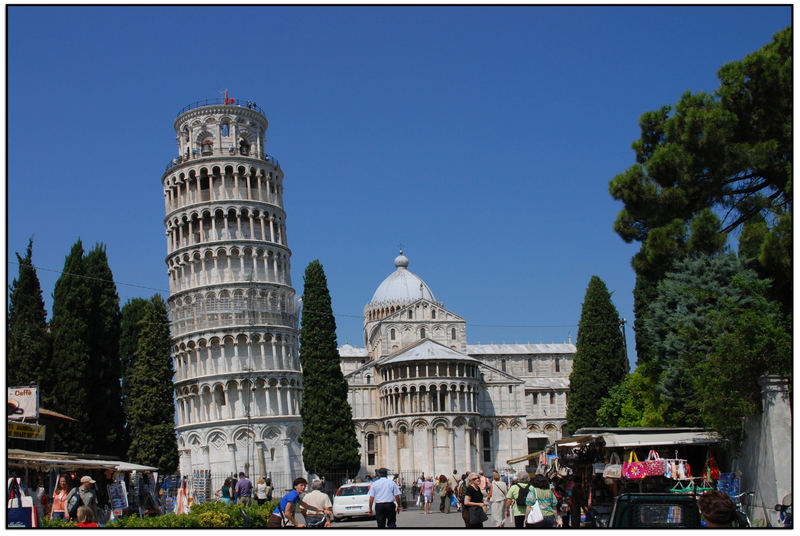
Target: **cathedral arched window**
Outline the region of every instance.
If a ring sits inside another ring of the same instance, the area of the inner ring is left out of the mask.
[[[390,332],[390,340],[395,340],[396,336],[396,334],[395,329],[391,329]]]
[[[366,436],[367,444],[367,465],[371,466],[375,465],[376,452],[375,445],[375,435],[370,433]]]
[[[432,318],[432,319],[436,319],[436,310],[434,309],[431,310]]]
[[[507,367],[505,358],[504,360],[503,358],[501,361],[501,370],[504,372],[506,372]]]
[[[456,330],[455,328],[451,328],[451,339],[455,340],[456,338]]]
[[[556,393],[552,392],[549,394],[550,400],[550,404],[555,404],[555,394]]]
[[[421,328],[420,331],[420,337],[421,339],[425,338],[426,334],[425,328]]]
[[[413,317],[413,312],[414,311],[410,310],[408,312],[408,319],[412,319]]]
[[[527,362],[528,364],[528,371],[529,373],[533,372],[533,362],[532,358],[528,358]]]
[[[483,438],[483,462],[492,462],[491,455],[491,432],[488,430],[484,430],[482,434]]]
[[[554,362],[555,372],[560,372],[560,365],[558,357],[557,359],[556,357]]]

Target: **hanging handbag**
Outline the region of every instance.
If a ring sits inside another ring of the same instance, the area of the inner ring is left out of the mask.
[[[645,478],[647,476],[644,469],[643,463],[638,460],[635,450],[632,450],[629,456],[628,462],[623,463],[623,477],[629,480],[636,480]]]
[[[669,491],[675,494],[688,494],[694,492],[694,483],[690,481],[688,482],[682,481],[678,481]]]
[[[554,460],[554,464],[556,471],[556,476],[562,478],[566,478],[572,475],[572,469],[566,466],[561,465],[558,459]]]
[[[696,487],[696,493],[701,494],[706,491],[710,491],[715,489],[712,482],[705,476],[703,476],[700,485]]]
[[[605,467],[602,474],[605,479],[620,479],[622,476],[622,466],[618,455],[615,451],[611,456],[608,463]]]
[[[7,516],[7,528],[18,528],[22,527],[35,528],[39,526],[37,514],[33,502],[33,498],[23,494],[18,477],[9,479],[8,493]]]
[[[606,466],[607,465],[603,462],[594,462],[592,465],[594,475],[595,474],[603,474]]]
[[[666,467],[665,460],[661,459],[656,451],[654,449],[649,452],[647,460],[642,462],[646,475],[650,477],[659,477],[664,476]]]
[[[538,498],[532,506],[528,506],[528,511],[526,517],[526,525],[529,526],[543,521],[543,514],[538,504]]]

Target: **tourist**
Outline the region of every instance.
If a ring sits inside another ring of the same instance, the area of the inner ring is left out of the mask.
[[[447,479],[447,484],[451,491],[449,499],[449,503],[452,508],[453,504],[453,497],[457,498],[455,506],[460,509],[460,505],[458,501],[457,493],[459,484],[458,472],[454,469],[452,475]]]
[[[424,514],[431,514],[431,507],[434,490],[434,485],[432,481],[432,477],[429,476],[422,484],[421,489],[421,493],[423,497],[424,505]]]
[[[79,506],[77,513],[77,520],[76,527],[90,528],[94,528],[99,527],[95,520],[96,519],[91,508],[87,506]]]
[[[268,501],[272,501],[273,499],[273,485],[271,481],[271,478],[267,477],[266,480],[266,500]]]
[[[53,494],[52,507],[50,516],[50,520],[59,519],[65,519],[69,520],[66,504],[67,504],[66,499],[70,491],[67,482],[66,477],[60,475],[58,485]]]
[[[517,499],[520,493],[528,494],[530,486],[530,477],[528,473],[524,471],[519,471],[516,475],[515,482],[510,486],[506,496],[506,509],[507,515],[513,515],[515,528],[524,528],[525,522],[526,508],[517,504]]]
[[[533,484],[526,498],[526,508],[525,515],[527,515],[534,503],[537,503],[543,515],[543,520],[537,523],[525,525],[529,528],[553,528],[556,524],[556,518],[555,513],[558,506],[558,501],[550,488],[547,478],[543,475],[534,475]]]
[[[447,477],[443,475],[439,475],[439,482],[436,493],[439,498],[439,511],[445,514],[450,514],[450,497],[453,493],[453,491],[447,483]]]
[[[266,488],[266,482],[264,478],[260,477],[257,482],[256,487],[255,485],[254,495],[256,499],[257,505],[261,506],[265,503],[267,499]]]
[[[468,486],[465,491],[464,504],[465,508],[469,513],[469,521],[468,528],[483,528],[483,522],[487,517],[484,508],[488,505],[483,499],[483,494],[480,488],[480,477],[476,474],[471,474],[468,478]]]
[[[708,528],[730,528],[734,519],[736,511],[736,505],[726,493],[716,490],[711,490],[703,493],[698,500],[698,505],[702,516]]]
[[[506,510],[505,506],[506,500],[506,495],[508,491],[507,485],[501,479],[499,474],[496,470],[493,474],[492,482],[488,497],[492,519],[493,517],[494,526],[500,528],[504,527],[506,516],[505,517]]]
[[[479,477],[479,488],[483,495],[483,502],[486,502],[488,505],[488,492],[490,483],[489,479],[484,476],[484,471],[480,469],[478,473]]]
[[[244,472],[239,472],[239,479],[234,489],[237,497],[237,504],[248,506],[252,505],[252,493],[253,487],[251,482],[247,477]]]
[[[397,485],[394,481],[387,478],[388,470],[384,468],[381,468],[376,471],[377,480],[373,481],[369,489],[369,498],[368,515],[371,516],[373,512],[373,504],[378,528],[396,528],[396,515],[401,512],[401,494]]]
[[[570,510],[570,528],[581,528],[581,515],[583,508],[588,506],[587,503],[583,487],[580,483],[576,482],[572,490],[569,504]]]
[[[90,508],[95,519],[97,519],[97,508],[98,504],[96,492],[93,488],[95,481],[89,475],[81,477],[79,487],[73,488],[69,493],[66,500],[67,508],[69,508],[70,500],[77,493],[83,504],[85,506]]]
[[[331,499],[322,491],[323,485],[322,480],[316,479],[311,482],[310,487],[312,491],[303,497],[303,502],[317,509],[313,512],[303,512],[307,526],[318,526],[325,517],[324,527],[329,527],[333,516]]]
[[[274,510],[271,515],[268,522],[268,528],[279,528],[290,523],[295,527],[305,527],[306,525],[297,521],[294,516],[294,510],[297,505],[307,510],[313,511],[321,511],[316,507],[305,503],[300,497],[305,491],[307,484],[307,479],[299,477],[292,482],[293,489],[288,493],[284,495],[278,505]]]
[[[227,477],[223,484],[215,493],[222,503],[228,505],[233,503],[233,486],[232,477]]]

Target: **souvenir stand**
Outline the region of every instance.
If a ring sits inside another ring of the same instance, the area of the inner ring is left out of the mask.
[[[7,454],[8,475],[20,478],[23,486],[29,490],[28,495],[32,495],[37,483],[43,483],[43,497],[48,503],[41,508],[40,517],[44,517],[49,511],[49,503],[60,476],[66,476],[70,489],[80,484],[79,479],[84,475],[89,475],[95,480],[99,499],[106,508],[101,514],[100,522],[106,522],[114,517],[128,513],[137,503],[135,494],[131,493],[130,480],[138,472],[155,470],[158,468],[130,463],[108,457],[83,454],[72,454],[49,452],[39,452],[16,449],[8,449]]]
[[[740,475],[720,470],[729,465],[726,451],[719,448],[724,440],[715,433],[696,428],[584,428],[576,431],[576,435],[558,440],[542,451],[508,461],[509,464],[528,462],[526,469],[530,473],[547,475],[559,500],[560,514],[565,518],[581,514],[581,526],[603,526],[591,518],[609,515],[616,495],[628,492],[698,493],[710,489],[720,489],[735,499],[739,492]],[[575,495],[580,508],[572,507],[572,494],[577,489]]]

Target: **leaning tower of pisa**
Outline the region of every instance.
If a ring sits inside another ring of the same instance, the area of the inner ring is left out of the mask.
[[[194,103],[180,111],[174,123],[179,154],[169,162],[162,178],[166,215],[167,262],[170,289],[169,306],[177,415],[177,435],[181,474],[208,470],[214,479],[245,470],[251,478],[297,474],[302,471],[301,449],[297,439],[301,431],[300,400],[302,389],[298,349],[298,308],[290,275],[290,253],[286,236],[286,216],[283,206],[283,172],[277,160],[264,150],[268,120],[257,105],[227,98]]]

